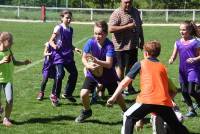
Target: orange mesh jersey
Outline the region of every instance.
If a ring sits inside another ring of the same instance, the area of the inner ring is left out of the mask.
[[[147,59],[145,59],[141,61],[140,80],[140,85],[141,91],[139,95],[137,97],[136,101],[140,103],[147,104],[152,104],[159,105],[170,106],[171,108],[172,104],[171,97],[169,96],[168,85],[168,78],[165,66],[159,62],[153,62]]]

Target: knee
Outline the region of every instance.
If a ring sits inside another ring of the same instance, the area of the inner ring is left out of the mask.
[[[82,89],[80,93],[80,97],[82,100],[88,98],[89,96],[89,92],[83,89]]]
[[[64,76],[62,72],[61,74],[60,72],[56,74],[56,79],[58,80],[59,79],[63,79]]]
[[[6,102],[8,105],[12,105],[13,103],[13,99],[7,99]]]

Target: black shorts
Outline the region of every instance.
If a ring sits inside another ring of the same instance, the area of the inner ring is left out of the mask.
[[[92,92],[93,92],[95,88],[96,88],[98,83],[94,80],[92,78],[86,77],[82,87],[82,89],[87,89],[91,91]],[[113,82],[109,84],[105,84],[104,83],[103,88],[106,88],[108,90],[108,94],[111,95],[114,93],[118,85],[117,81],[115,82]]]
[[[124,68],[127,67],[129,68],[133,66],[131,65],[133,65],[137,62],[138,58],[138,49],[131,49],[133,50],[120,51],[116,51],[116,56],[117,60],[116,65],[118,67]]]

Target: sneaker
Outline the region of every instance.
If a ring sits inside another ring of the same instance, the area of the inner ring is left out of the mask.
[[[7,127],[13,126],[12,125],[11,121],[7,118],[5,117],[3,120],[3,125]]]
[[[44,92],[39,92],[38,97],[37,95],[37,100],[41,100],[39,101],[43,100],[44,96]]]
[[[72,96],[70,96],[66,94],[62,94],[62,98],[64,99],[68,99],[69,101],[74,103],[75,101],[76,103],[76,99]]]
[[[190,111],[184,116],[189,117],[196,117],[197,115],[197,113],[193,110],[194,111]]]
[[[86,119],[92,116],[92,110],[91,109],[89,110],[81,110],[81,114],[75,119],[75,122],[80,123],[84,122],[85,120]]]
[[[50,95],[50,99],[51,101],[53,106],[55,106],[55,107],[59,105],[59,101],[56,95],[52,94]]]

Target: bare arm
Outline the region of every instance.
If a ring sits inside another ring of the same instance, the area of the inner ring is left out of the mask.
[[[106,61],[98,60],[100,59],[95,58],[94,62],[97,63],[97,64],[102,66],[108,69],[110,69],[112,67],[113,63],[113,57],[110,57],[106,56]]]
[[[119,83],[119,84],[113,95],[108,99],[107,103],[108,105],[112,105],[116,100],[117,98],[121,93],[129,84],[132,80],[132,79],[127,76]]]
[[[171,56],[169,60],[169,64],[172,64],[175,60],[177,56],[178,53],[177,48],[175,43],[174,48],[174,49]]]
[[[31,61],[27,59],[23,61],[19,61],[14,58],[14,56],[12,56],[13,64],[17,66],[30,64],[31,62]]]
[[[54,48],[54,49],[58,49],[58,47],[55,43],[54,41],[56,37],[57,33],[53,33],[50,38],[49,42],[50,46]]]

